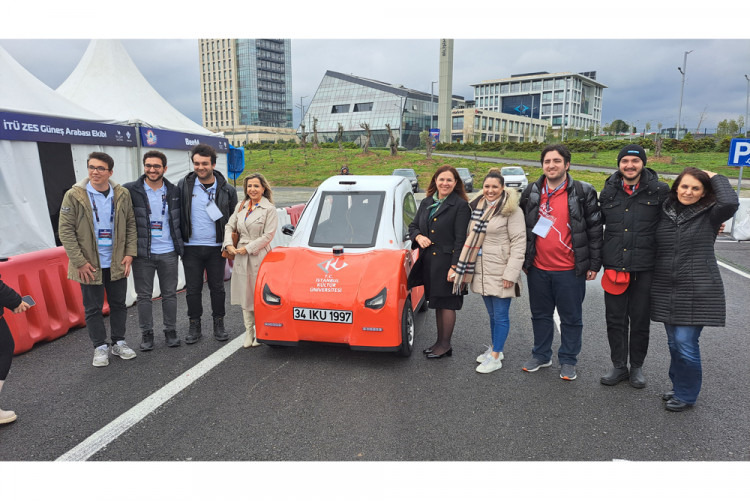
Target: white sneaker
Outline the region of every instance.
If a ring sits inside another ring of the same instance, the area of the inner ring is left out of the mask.
[[[489,373],[499,369],[502,367],[501,356],[496,359],[490,355],[475,369],[479,373]]]
[[[126,360],[134,358],[138,355],[130,348],[127,345],[124,341],[119,341],[112,346],[112,354],[118,356],[123,359]]]
[[[493,351],[492,346],[488,346],[486,351],[477,357],[476,362],[479,363],[483,363],[487,358],[492,356],[491,355],[492,351]],[[499,360],[503,360],[504,358],[503,352],[499,352]]]
[[[17,416],[14,411],[8,411],[0,410],[0,424],[5,424],[10,423],[16,420]]]
[[[109,350],[107,345],[103,345],[96,348],[95,347],[95,351],[93,361],[93,366],[97,367],[101,367],[109,365]]]

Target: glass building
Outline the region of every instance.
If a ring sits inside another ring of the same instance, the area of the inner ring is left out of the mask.
[[[259,126],[292,128],[291,42],[287,39],[199,39],[201,93],[203,124],[207,129],[226,130],[238,126]]]
[[[368,123],[371,133],[370,146],[382,147],[387,145],[389,138],[386,125],[389,125],[394,136],[399,139],[399,146],[411,149],[419,146],[419,133],[437,127],[438,96],[427,93],[370,79],[335,72],[327,70],[303,118],[308,142],[312,139],[315,118],[319,142],[332,142],[336,140],[339,124],[343,126],[343,141],[356,143],[361,146],[366,140],[366,133],[363,125]],[[461,96],[453,96],[453,107],[463,105],[464,101]]]
[[[476,108],[550,121],[553,129],[564,130],[597,131],[601,130],[601,116],[603,92],[606,86],[596,81],[596,71],[576,73],[552,73],[542,72],[514,75],[509,78],[484,81],[473,85]]]

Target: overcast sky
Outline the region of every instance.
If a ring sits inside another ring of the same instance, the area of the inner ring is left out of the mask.
[[[574,17],[580,25],[587,25],[590,29],[567,29],[556,39],[554,30],[532,33],[552,37],[541,39],[478,39],[471,36],[496,31],[504,37],[514,33],[505,29],[489,30],[487,26],[513,26],[512,15],[488,24],[487,18],[474,23],[479,29],[454,37],[453,93],[472,100],[472,85],[488,79],[506,78],[513,74],[539,71],[556,72],[596,71],[598,81],[607,86],[603,99],[603,125],[619,118],[642,130],[648,121],[653,132],[660,122],[664,127],[674,126],[678,115],[684,52],[690,51],[687,62],[682,111],[683,124],[693,131],[697,127],[713,129],[719,121],[745,115],[748,86],[745,74],[750,75],[750,39],[610,38],[641,33],[649,18],[638,22],[641,31],[623,30],[623,20],[600,22],[594,26],[587,17]],[[326,70],[330,70],[374,79],[430,93],[430,82],[438,80],[438,55],[439,35],[405,39],[394,34],[413,36],[415,23],[393,26],[389,32],[372,28],[380,23],[391,24],[389,15],[381,13],[370,20],[347,11],[346,22],[332,18],[330,25],[342,28],[325,33],[326,22],[297,24],[285,37],[292,39],[292,68],[294,125],[298,125],[300,97],[307,108]],[[197,123],[201,123],[197,37],[233,36],[250,37],[279,36],[283,34],[255,33],[252,26],[259,24],[268,29],[261,16],[249,16],[248,22],[219,33],[196,33],[192,27],[193,38],[157,39],[134,39],[131,30],[118,29],[101,31],[101,26],[84,24],[83,32],[90,34],[88,39],[52,39],[30,38],[35,32],[21,29],[23,39],[0,38],[0,44],[20,63],[47,85],[56,89],[74,69],[92,38],[121,38],[129,54],[145,77],[166,100]],[[704,35],[717,32],[717,25],[693,19],[693,23],[706,28],[675,31]],[[77,31],[61,29],[58,22],[44,33],[64,37]],[[608,33],[603,38],[571,39],[571,33]],[[173,36],[184,37],[184,32],[171,26]],[[382,32],[389,38],[375,38],[370,34]],[[402,18],[416,15],[407,11],[398,15]],[[629,11],[619,16],[637,17]],[[352,33],[352,23],[362,28]],[[322,39],[321,35],[329,33],[334,38]],[[460,21],[473,25],[468,17]],[[358,33],[372,36],[361,39]],[[648,6],[657,15],[656,7]]]

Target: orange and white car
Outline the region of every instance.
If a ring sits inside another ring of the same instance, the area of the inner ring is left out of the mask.
[[[355,350],[393,351],[402,356],[411,355],[415,335],[414,311],[424,306],[423,287],[407,288],[407,278],[418,251],[412,250],[407,227],[416,214],[417,206],[408,179],[398,176],[345,176],[332,176],[319,186],[304,209],[296,228],[288,225],[281,231],[292,236],[288,247],[275,247],[263,260],[256,280],[254,300],[257,340],[264,344],[296,346],[301,342],[314,342],[344,344]]]

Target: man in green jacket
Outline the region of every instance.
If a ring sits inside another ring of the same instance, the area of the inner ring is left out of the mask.
[[[93,365],[99,367],[109,365],[109,349],[102,311],[105,290],[110,308],[110,319],[112,354],[128,360],[136,357],[136,353],[125,344],[127,279],[133,258],[137,252],[137,237],[135,221],[130,194],[126,189],[109,180],[113,173],[114,160],[107,153],[93,152],[88,156],[87,167],[89,176],[67,191],[62,202],[59,221],[59,237],[69,259],[68,278],[80,282],[87,326],[90,338],[95,348]]]

